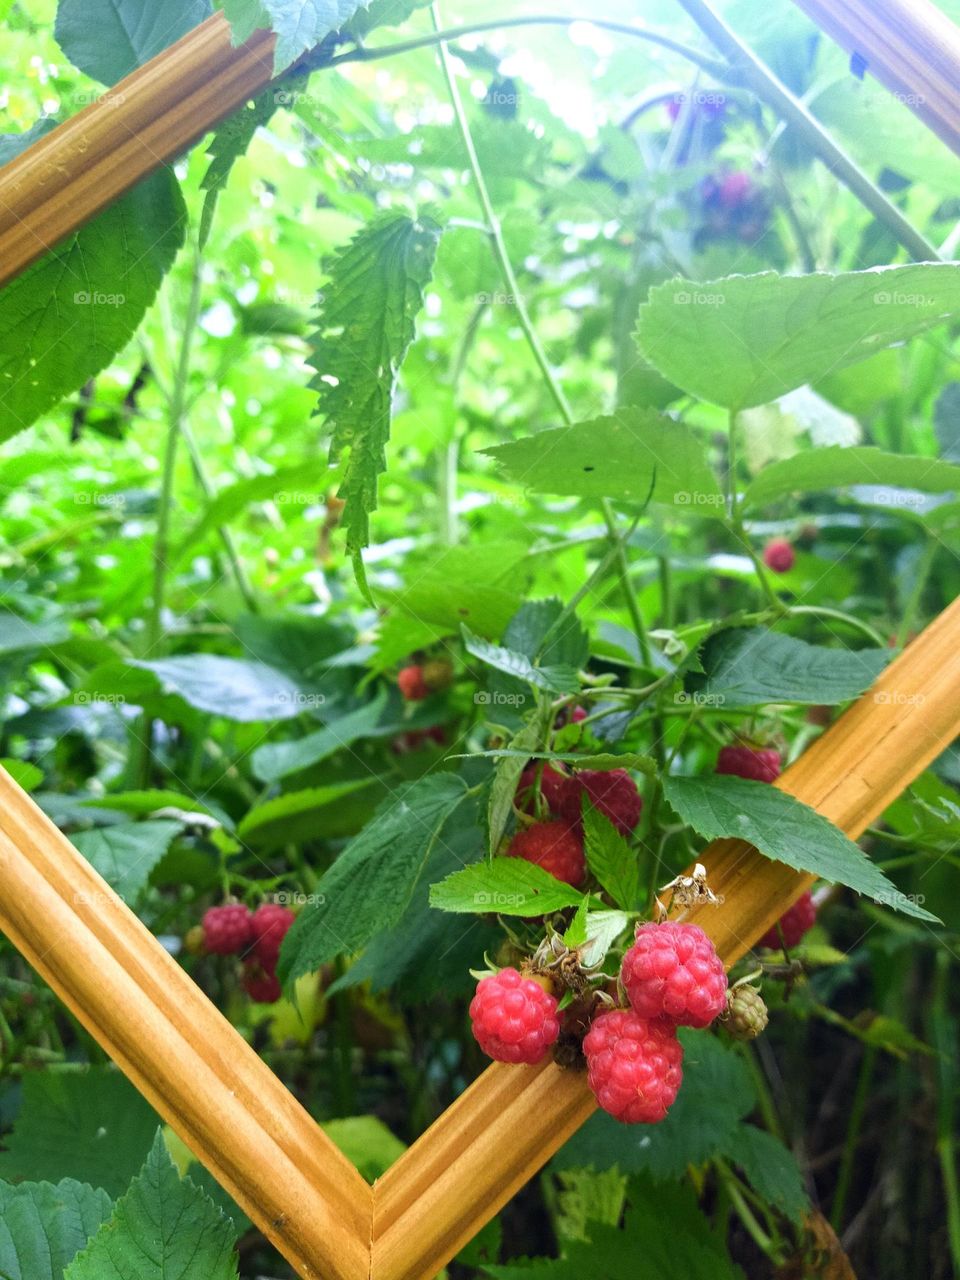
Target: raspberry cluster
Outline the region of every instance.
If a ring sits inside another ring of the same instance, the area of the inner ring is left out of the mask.
[[[534,812],[537,776],[539,772],[540,796],[551,813],[582,833],[582,806],[584,795],[624,835],[629,835],[637,825],[642,811],[642,799],[633,778],[624,768],[606,771],[583,769],[569,775],[548,764],[541,767],[532,764],[522,773],[517,794],[517,803],[525,812]]]
[[[241,956],[243,961],[243,985],[251,999],[264,1003],[273,1003],[280,998],[281,988],[276,971],[282,941],[295,919],[293,912],[276,903],[264,903],[252,912],[243,904],[232,903],[208,909],[202,920],[203,950],[211,954]]]

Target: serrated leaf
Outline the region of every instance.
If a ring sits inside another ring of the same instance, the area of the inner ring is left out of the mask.
[[[817,705],[836,705],[855,698],[874,683],[893,655],[886,649],[849,650],[814,645],[794,637],[762,628],[737,628],[721,632],[710,639],[701,656],[705,678],[696,682],[697,698],[707,698],[717,706],[742,707],[776,703],[795,703]]]
[[[286,792],[255,806],[243,818],[237,828],[237,837],[255,848],[270,849],[305,840],[321,838],[334,839],[353,832],[357,827],[344,825],[348,800],[357,796],[363,803],[363,821],[369,806],[369,798],[362,793],[378,785],[377,777],[365,777],[344,782]]]
[[[104,84],[112,85],[161,52],[211,15],[212,9],[209,0],[59,0],[54,35],[65,55],[80,71]]]
[[[234,1225],[206,1195],[187,1178],[181,1180],[159,1131],[144,1166],[91,1243],[66,1269],[63,1280],[186,1280],[237,1280]]]
[[[877,902],[920,919],[937,923],[937,918],[898,890],[855,844],[825,817],[774,785],[730,776],[717,775],[706,777],[665,777],[663,794],[682,819],[706,839],[735,838],[748,842],[766,856],[800,871],[807,871],[830,882],[843,884]]]
[[[159,169],[0,290],[0,442],[11,437],[103,369],[132,337],[184,239],[185,209],[178,183],[170,170]]]
[[[744,1123],[739,1126],[731,1154],[734,1163],[739,1166],[756,1192],[769,1204],[777,1208],[798,1225],[809,1208],[809,1199],[804,1186],[801,1172],[791,1152],[773,1135],[753,1125]]]
[[[431,887],[430,906],[444,911],[480,914],[492,913],[524,917],[547,915],[571,906],[578,907],[584,896],[572,887],[558,880],[540,867],[519,858],[498,857],[488,861],[474,864],[454,873]]]
[[[157,820],[140,822],[125,822],[77,833],[73,838],[74,845],[128,905],[133,904],[146,884],[152,870],[160,861],[177,835],[183,830],[184,825],[181,821]]]
[[[109,1068],[94,1068],[82,1073],[28,1072],[23,1079],[23,1101],[11,1134],[5,1135],[6,1150],[0,1153],[0,1177],[10,1181],[53,1181],[66,1176],[102,1189],[110,1196],[120,1195],[142,1164],[153,1140],[158,1120],[150,1105],[120,1073]]]
[[[701,282],[677,278],[652,289],[639,311],[638,340],[643,355],[666,377],[692,395],[737,411],[770,401],[788,391],[826,376],[942,322],[960,310],[960,274],[950,262],[876,268],[859,272],[782,277],[773,272]]]
[[[263,663],[209,654],[191,654],[151,661],[130,659],[129,665],[152,673],[160,684],[164,693],[177,695],[191,706],[210,714],[241,722],[269,721],[296,718],[311,706],[310,696],[284,673]]]
[[[581,901],[572,920],[563,935],[563,941],[568,948],[576,948],[587,942],[587,922],[589,903],[589,898],[584,897]]]
[[[210,162],[199,187],[205,192],[198,233],[199,244],[202,249],[208,240],[219,192],[225,187],[235,161],[246,152],[258,128],[268,123],[282,101],[282,92],[271,86],[250,102],[246,103],[219,125],[214,134],[207,151]]]
[[[303,53],[320,43],[330,34],[341,29],[363,5],[363,0],[224,0],[223,9],[231,25],[234,44],[242,43],[258,28],[272,29],[277,36],[274,60],[274,74],[278,75]]]
[[[593,967],[601,965],[607,953],[629,925],[632,916],[622,911],[601,911],[589,911],[586,921],[586,943],[581,954],[582,963],[587,967]]]
[[[0,1275],[7,1280],[62,1280],[64,1269],[110,1216],[112,1203],[105,1191],[65,1178],[57,1184],[27,1182],[14,1187],[0,1182]]]
[[[798,453],[765,467],[747,488],[743,500],[745,506],[757,507],[795,493],[806,493],[863,485],[915,490],[932,493],[960,491],[960,466],[935,458],[888,453],[871,446],[831,447]]]
[[[707,459],[704,440],[689,428],[649,409],[624,407],[611,416],[597,418],[568,427],[545,430],[515,442],[482,450],[497,461],[510,479],[535,492],[565,494],[643,503],[652,495],[654,500],[680,506],[687,513],[724,517],[723,495]]]
[[[332,721],[320,729],[301,738],[283,742],[267,743],[255,750],[251,760],[251,767],[256,777],[265,782],[274,782],[319,763],[335,752],[372,733],[378,725],[387,701],[386,691],[382,690],[374,700]]]
[[[349,548],[362,581],[361,549],[369,544],[369,515],[377,506],[378,477],[385,471],[393,392],[400,366],[415,333],[415,318],[422,305],[422,292],[431,274],[442,227],[430,217],[413,218],[396,209],[378,216],[333,257],[328,267],[329,281],[321,293],[317,329],[310,339],[310,362],[317,374],[310,384],[319,394],[317,409],[331,429],[331,460],[335,460],[345,448],[350,450],[339,495],[346,503],[342,518]]]
[[[318,902],[302,912],[284,941],[278,971],[284,984],[320,967],[334,957],[356,951],[377,934],[389,929],[400,919],[410,901],[430,853],[441,836],[443,826],[467,794],[464,782],[452,774],[441,773],[424,777],[397,792],[374,813],[362,831],[339,856],[317,885]]]
[[[635,909],[638,901],[640,882],[638,856],[605,815],[598,811],[588,800],[583,803],[583,817],[586,861],[591,871],[616,905],[630,911]]]
[[[465,647],[469,653],[491,667],[524,683],[551,693],[560,694],[575,692],[580,686],[576,669],[562,666],[546,667],[537,666],[525,655],[475,636],[466,626],[462,625],[461,630]]]

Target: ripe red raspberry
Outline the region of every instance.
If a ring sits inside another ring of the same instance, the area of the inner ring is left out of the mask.
[[[747,779],[771,783],[781,774],[782,762],[780,752],[772,748],[760,748],[739,744],[732,744],[722,747],[718,756],[715,772],[719,774],[736,776]]]
[[[788,572],[793,566],[795,562],[795,552],[791,543],[785,537],[769,541],[763,551],[763,562],[771,571],[779,574]]]
[[[728,1033],[735,1039],[746,1041],[756,1038],[766,1028],[768,1021],[768,1010],[758,989],[747,984],[729,989],[727,996],[727,1009],[722,1022]]]
[[[399,671],[397,679],[398,686],[404,699],[410,701],[418,701],[427,698],[431,692],[423,677],[423,668],[419,665],[408,665]]]
[[[534,1064],[542,1060],[560,1032],[556,998],[531,978],[523,977],[515,968],[509,967],[480,981],[470,1007],[473,1034],[482,1050],[493,1059],[504,1062]]]
[[[559,815],[568,788],[573,780],[570,776],[545,764],[540,772],[540,790],[542,798],[551,813]],[[517,804],[525,813],[535,813],[534,787],[536,783],[539,766],[535,762],[523,770],[517,789]]]
[[[558,821],[533,823],[529,828],[518,831],[509,844],[506,856],[522,858],[539,866],[557,879],[578,888],[585,876],[586,867],[581,838],[566,822]]]
[[[244,967],[243,986],[250,998],[257,1003],[274,1003],[280,999],[282,992],[281,985],[274,971],[262,965],[256,959],[245,961]]]
[[[625,953],[620,978],[632,1007],[641,1017],[650,1019],[662,1016],[677,1024],[702,1028],[707,1026],[726,1008],[727,975],[712,942],[700,927],[694,925],[667,921],[660,924],[646,923],[637,927],[635,944]]]
[[[253,916],[244,904],[228,904],[207,909],[202,922],[204,947],[208,953],[224,955],[235,954],[245,950],[253,938]]]
[[[276,968],[282,941],[295,919],[293,912],[275,903],[263,903],[252,916],[252,930],[256,957],[264,968],[271,971]]]
[[[795,947],[816,921],[817,909],[810,892],[806,891],[780,918],[778,923],[783,933],[784,942],[788,948]],[[776,925],[763,935],[756,946],[779,950],[782,946]]]
[[[663,1019],[647,1020],[631,1009],[614,1009],[595,1018],[583,1042],[583,1051],[587,1061],[589,1085],[602,1108],[622,1123],[656,1123],[664,1119],[678,1092],[682,1079],[683,1048],[676,1036],[676,1028]]]
[[[560,813],[568,822],[579,824],[581,820],[581,794],[585,793],[595,807],[611,821],[621,834],[629,835],[638,823],[642,808],[642,801],[635,782],[625,769],[616,769],[611,771],[581,770],[573,776],[562,797]]]

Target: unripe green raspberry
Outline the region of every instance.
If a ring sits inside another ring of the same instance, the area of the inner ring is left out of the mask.
[[[747,984],[730,988],[727,994],[727,1010],[724,1016],[724,1025],[731,1036],[738,1040],[753,1040],[766,1028],[768,1021],[768,1010],[758,989]]]
[[[451,684],[453,677],[453,668],[452,663],[444,659],[432,659],[423,663],[421,668],[423,682],[429,691],[436,692],[445,689]]]

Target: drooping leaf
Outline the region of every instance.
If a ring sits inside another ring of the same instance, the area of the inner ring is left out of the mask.
[[[508,753],[498,760],[490,790],[487,812],[489,851],[491,855],[496,852],[509,822],[519,781],[530,752],[538,748],[544,737],[553,716],[549,701],[544,699],[542,703],[533,707],[525,716],[522,725],[510,741]]]
[[[383,690],[378,697],[357,709],[337,718],[317,731],[300,738],[282,742],[271,742],[257,748],[252,757],[251,763],[254,774],[264,782],[273,782],[319,763],[335,752],[372,733],[380,720],[386,703],[386,694]]]
[[[701,656],[705,678],[697,681],[697,697],[706,697],[717,706],[742,707],[772,703],[796,703],[816,705],[836,705],[857,697],[875,681],[892,657],[890,650],[880,649],[849,650],[814,645],[794,637],[762,628],[724,630],[710,639]]]
[[[466,785],[453,774],[440,773],[422,778],[397,792],[374,813],[362,831],[345,849],[318,883],[318,902],[302,912],[284,941],[279,970],[284,984],[313,971],[336,956],[356,951],[377,934],[392,927],[400,918],[410,900],[432,849],[441,837],[443,827],[466,794]]]
[[[795,388],[821,378],[936,325],[960,310],[960,274],[951,263],[933,263],[878,268],[857,272],[782,277],[773,272],[701,282],[677,278],[653,288],[639,312],[638,339],[642,353],[666,377],[692,395],[731,409],[743,409],[769,401]]]
[[[194,654],[155,660],[131,660],[129,665],[151,672],[159,682],[164,693],[177,695],[193,707],[210,714],[241,722],[267,721],[289,719],[302,715],[311,705],[310,698],[297,684],[282,672],[263,663],[209,654]]]
[[[173,840],[184,829],[181,821],[156,820],[140,822],[123,822],[78,833],[73,838],[74,845],[128,905],[132,905],[146,884],[151,872],[167,851]]]
[[[80,71],[104,84],[113,85],[136,68],[158,54],[208,17],[213,10],[209,0],[59,0],[54,35],[65,55]]]
[[[464,624],[461,629],[466,650],[481,661],[499,671],[515,678],[525,684],[556,694],[570,693],[577,690],[579,684],[576,669],[564,666],[538,666],[523,654],[502,646],[494,644],[474,635]]]
[[[523,859],[512,857],[498,857],[488,861],[478,862],[452,874],[431,888],[430,905],[444,911],[479,914],[491,913],[528,917],[544,915],[572,906],[579,906],[583,895],[577,890],[552,876],[542,868]]]
[[[744,495],[744,506],[757,507],[795,493],[807,493],[862,485],[915,490],[929,493],[960,492],[960,466],[935,458],[889,453],[870,446],[831,447],[799,453],[768,466],[749,485]]]
[[[495,458],[510,479],[535,492],[567,494],[642,503],[652,494],[655,500],[683,508],[687,514],[724,516],[723,495],[707,460],[703,439],[690,429],[647,408],[618,408],[614,415],[540,432],[519,441],[483,450]]]
[[[849,838],[821,814],[773,785],[730,776],[714,775],[703,777],[665,777],[664,794],[681,818],[707,839],[736,838],[746,841],[768,857],[832,882],[843,884],[877,902],[923,920],[937,922],[937,918],[895,887],[887,878]]]
[[[55,1181],[66,1176],[102,1189],[111,1197],[121,1194],[149,1152],[158,1121],[155,1113],[138,1091],[117,1071],[107,1068],[94,1068],[82,1073],[30,1072],[24,1076],[22,1105],[11,1134],[5,1137],[6,1150],[0,1153],[0,1177],[10,1181]]]
[[[395,209],[377,217],[336,254],[329,265],[329,282],[322,291],[316,332],[311,337],[310,362],[317,372],[311,384],[319,393],[318,408],[331,429],[331,458],[336,459],[345,448],[350,450],[339,495],[347,502],[341,521],[347,535],[347,545],[362,581],[361,549],[369,543],[369,515],[377,506],[378,477],[385,469],[393,393],[402,359],[414,337],[416,316],[422,305],[423,290],[430,277],[441,230],[435,219],[424,215],[416,219]]]
[[[110,1216],[112,1204],[106,1192],[70,1179],[63,1179],[55,1185],[48,1182],[26,1182],[16,1186],[0,1183],[0,1275],[7,1280],[62,1280],[64,1269]]]
[[[341,29],[363,4],[363,0],[224,0],[223,9],[231,25],[234,44],[242,43],[258,28],[272,29],[277,35],[273,74],[278,75],[303,53],[324,40],[328,35]]]
[[[637,908],[640,882],[638,856],[605,815],[597,810],[591,803],[585,802],[583,809],[585,852],[588,866],[616,905],[629,911]]]
[[[181,1179],[158,1130],[145,1165],[87,1248],[75,1258],[63,1275],[66,1280],[161,1280],[237,1280],[235,1237],[232,1221],[187,1178]]]
[[[45,622],[34,623],[8,612],[0,612],[0,656],[13,653],[42,649],[63,642],[69,637],[70,631],[66,622],[58,619]]]
[[[745,1123],[739,1126],[730,1155],[734,1163],[740,1166],[755,1191],[766,1201],[777,1208],[793,1221],[799,1223],[809,1206],[809,1200],[798,1165],[791,1152],[773,1135],[751,1124]]]
[[[199,187],[205,192],[198,233],[199,244],[201,248],[206,244],[212,224],[218,196],[225,186],[235,161],[246,152],[258,128],[267,124],[281,103],[283,91],[270,87],[254,99],[246,103],[219,125],[213,136],[207,151],[210,162]]]
[[[179,186],[170,169],[159,169],[0,290],[0,441],[10,438],[97,373],[126,345],[138,326],[184,239],[185,209]]]
[[[270,849],[306,840],[320,838],[335,839],[354,832],[365,820],[372,802],[370,794],[379,783],[375,776],[287,792],[258,804],[247,813],[237,827],[237,837],[257,849]],[[356,806],[353,801],[359,801],[359,813]]]

